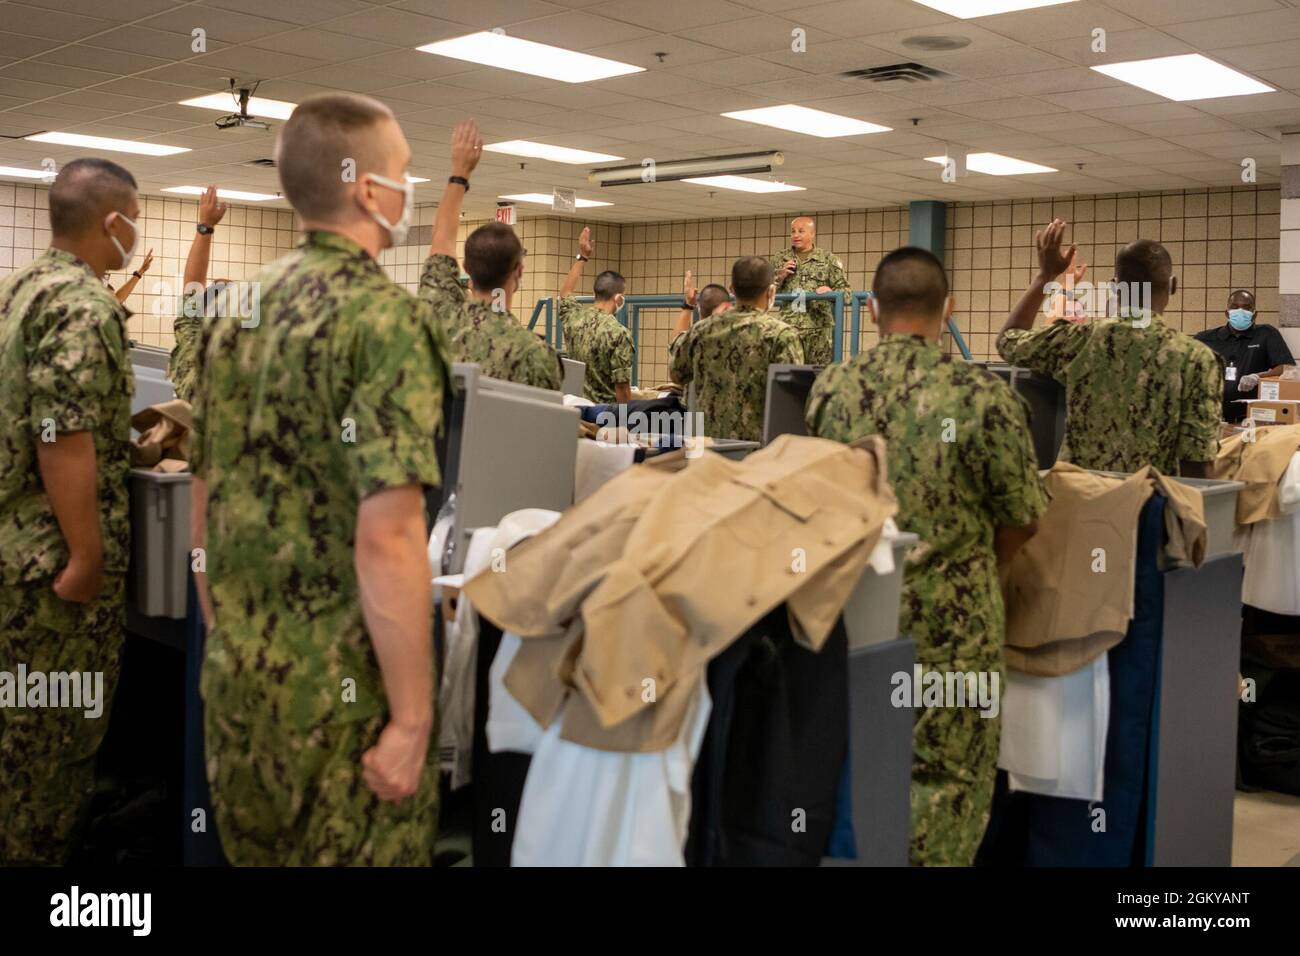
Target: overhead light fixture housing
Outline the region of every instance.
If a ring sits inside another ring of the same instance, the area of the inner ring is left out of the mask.
[[[577,165],[599,162],[619,161],[624,157],[590,151],[523,140],[513,140],[484,145],[484,150],[488,151]]]
[[[500,195],[499,199],[517,202],[531,203],[548,206],[552,206],[554,198],[553,194],[535,193]],[[579,208],[612,206],[613,204],[609,202],[577,198],[574,203]]]
[[[218,188],[217,193],[218,198],[255,202],[274,200],[281,197],[275,195]],[[185,195],[201,196],[207,191],[204,187],[185,185],[186,186],[164,187],[161,192]]]
[[[580,83],[645,71],[642,67],[489,31],[481,32],[416,47],[419,51],[513,71],[571,83]]]
[[[1093,70],[1175,101],[1186,101],[1275,92],[1274,88],[1199,54],[1187,54],[1094,66]]]
[[[249,112],[256,117],[286,120],[290,117],[297,104],[285,101],[253,96],[249,98],[247,105]],[[207,95],[178,102],[182,105],[229,113],[234,109],[238,110],[240,106],[238,98],[228,92]]]
[[[961,19],[968,19],[1060,5],[1076,0],[915,0],[920,4]]]
[[[733,175],[720,175],[716,176],[686,178],[681,181],[693,184],[753,193],[770,193],[796,191],[802,191],[806,188],[786,183]]]
[[[772,127],[792,132],[826,138],[860,135],[891,131],[892,128],[836,114],[792,104],[722,113],[724,117]]]
[[[988,152],[966,154],[966,167],[968,171],[1000,176],[1054,173],[1060,171],[1054,168],[1017,159],[999,154]],[[926,157],[926,161],[942,165],[950,158],[946,156]]]
[[[783,165],[784,157],[780,151],[769,151],[670,161],[593,169],[588,176],[589,182],[605,187],[660,182],[682,181],[688,178],[768,172],[775,166]]]
[[[32,169],[16,167],[0,166],[0,176],[33,179],[41,179],[50,178],[52,175],[50,171],[43,169]]]
[[[190,151],[189,148],[102,137],[83,134],[56,131],[39,133],[24,137],[30,141],[61,145],[83,147],[93,149],[153,156],[167,156]]]

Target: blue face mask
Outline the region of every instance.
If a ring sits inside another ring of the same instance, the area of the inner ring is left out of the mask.
[[[1253,312],[1243,309],[1233,309],[1228,312],[1228,320],[1231,327],[1235,330],[1240,331],[1244,331],[1250,328],[1253,323]]]

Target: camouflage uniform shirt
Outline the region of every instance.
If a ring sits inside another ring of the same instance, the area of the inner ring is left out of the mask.
[[[580,304],[572,295],[559,299],[559,314],[562,325],[565,351],[571,358],[585,363],[584,397],[596,403],[608,403],[616,401],[614,387],[618,384],[630,384],[634,354],[631,333],[618,319],[590,304]]]
[[[829,286],[833,291],[850,292],[851,288],[841,262],[833,253],[817,246],[801,257],[791,246],[770,259],[778,274],[784,263],[793,259],[797,264],[795,272],[778,286],[778,292],[785,293],[801,291],[814,292],[821,286]],[[789,324],[797,328],[804,348],[806,362],[816,365],[829,365],[833,357],[832,343],[834,318],[834,304],[826,301],[807,301],[802,312],[794,307],[795,303],[788,304],[780,316]]]
[[[1002,674],[1005,619],[995,548],[995,530],[1001,526],[1023,527],[1036,521],[1046,508],[1024,409],[1009,388],[989,372],[942,353],[939,343],[912,336],[890,335],[871,350],[824,370],[813,385],[805,415],[813,435],[845,442],[876,433],[886,440],[889,477],[900,505],[896,520],[902,530],[917,534],[920,540],[907,556],[900,608],[900,633],[915,640],[917,661],[926,672]],[[911,856],[913,864],[970,865],[982,838],[991,806],[999,745],[999,722],[969,705],[918,710],[913,745]]]
[[[1152,316],[1147,325],[1125,318],[1096,319],[1086,324],[1058,323],[1035,330],[1011,330],[998,345],[1005,361],[1051,376],[1067,388],[1067,430],[1059,458],[1088,469],[1133,472],[1149,464],[1170,475],[1177,474],[1180,460],[1206,462],[1215,460],[1222,388],[1218,359],[1207,346],[1165,324],[1160,316]]]
[[[761,441],[769,364],[803,364],[804,358],[797,331],[771,313],[755,309],[737,308],[721,314],[699,320],[684,334],[677,336],[670,345],[670,373],[673,381],[684,386],[694,383],[696,392],[696,411],[702,413],[704,434],[714,437]]]
[[[557,354],[551,347],[525,327],[510,312],[496,312],[488,303],[468,299],[459,281],[459,268],[455,259],[444,255],[432,255],[425,262],[420,281],[420,297],[431,304],[447,331],[452,361],[478,363],[483,374],[490,377],[551,390],[560,390],[562,383],[562,367]]]
[[[37,448],[47,433],[56,441],[68,432],[91,432],[95,451],[104,571],[109,575],[125,573],[129,557],[130,537],[128,484],[131,404],[134,387],[126,328],[127,311],[84,263],[66,251],[52,249],[0,282],[0,583],[8,585],[50,578],[68,562],[67,546],[45,493],[37,461]]]
[[[366,497],[387,488],[440,483],[434,438],[441,427],[447,370],[443,335],[429,308],[391,281],[376,262],[352,241],[329,232],[311,232],[287,255],[264,267],[257,277],[261,291],[259,324],[247,329],[233,316],[203,323],[192,468],[208,484],[207,571],[217,622],[209,634],[203,673],[204,699],[216,694],[231,708],[246,700],[250,714],[269,706],[274,713],[258,715],[306,733],[330,720],[359,721],[386,712],[386,696],[359,602],[354,550],[358,504]],[[342,680],[356,680],[355,703],[341,703]]]

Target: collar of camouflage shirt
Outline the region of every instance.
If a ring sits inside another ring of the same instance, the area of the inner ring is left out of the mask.
[[[310,246],[334,250],[362,258],[370,258],[369,254],[355,241],[339,234],[325,230],[310,230],[302,234],[298,244],[299,248]]]

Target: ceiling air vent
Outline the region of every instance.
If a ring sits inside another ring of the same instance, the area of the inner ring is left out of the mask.
[[[948,52],[965,48],[971,44],[970,38],[962,36],[942,35],[917,35],[903,40],[901,44],[912,48],[932,52]]]
[[[255,168],[275,168],[276,164],[275,160],[271,158],[258,158],[242,163],[243,166]]]
[[[910,83],[929,82],[954,78],[952,74],[914,62],[896,64],[849,71],[841,74],[847,78],[862,79],[877,83],[900,81]]]

